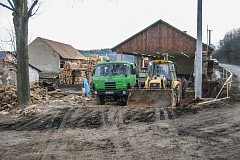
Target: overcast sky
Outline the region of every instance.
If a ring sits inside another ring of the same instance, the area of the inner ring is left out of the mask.
[[[187,31],[187,33],[196,38],[197,19],[197,0],[83,0],[44,0],[38,15],[30,19],[29,26],[29,40],[30,42],[37,37],[41,37],[69,44],[78,49],[92,49],[111,48],[126,39],[160,19],[161,19],[183,31]],[[226,32],[234,28],[240,28],[240,23],[239,19],[240,15],[240,0],[203,0],[203,40],[206,44],[207,38],[207,24],[212,31],[212,42],[215,46],[221,40]],[[3,41],[8,40],[9,36],[6,31],[12,24],[12,19],[11,12],[4,8],[0,7],[0,40]],[[5,44],[5,49],[10,49]],[[0,0],[0,2],[5,2],[7,0]],[[2,46],[4,42],[0,42]]]

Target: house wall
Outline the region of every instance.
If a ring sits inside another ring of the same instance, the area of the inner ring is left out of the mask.
[[[55,51],[39,38],[36,38],[29,46],[29,63],[43,72],[41,73],[57,73],[57,75],[59,71],[60,57]]]
[[[36,83],[40,82],[39,81],[39,72],[35,69],[33,67],[29,66],[29,80],[31,84]]]

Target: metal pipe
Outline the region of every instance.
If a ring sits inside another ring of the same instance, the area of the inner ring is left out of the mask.
[[[225,76],[224,71],[225,71],[223,67],[223,78],[225,78]]]
[[[229,76],[226,80],[219,92],[215,99],[199,103],[197,105],[205,104],[218,101],[226,99],[227,99],[231,98],[229,97],[229,93],[230,87],[228,85],[232,86],[231,85],[232,79],[233,74],[228,70],[225,70],[225,72],[229,72]],[[218,97],[222,91],[222,90],[225,86],[226,84],[227,86],[227,96],[223,98],[219,98],[218,100]]]
[[[216,99],[204,102],[199,103],[196,105],[200,105],[209,103],[218,101],[228,99],[231,97],[223,97],[225,98]]]
[[[229,89],[228,84],[227,82],[227,97],[230,97],[228,96],[229,94],[228,93]]]

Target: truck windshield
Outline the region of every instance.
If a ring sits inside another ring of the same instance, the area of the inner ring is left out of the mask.
[[[95,69],[94,76],[105,76],[120,75],[128,75],[130,72],[130,66],[127,64],[99,64],[101,65],[97,65]]]

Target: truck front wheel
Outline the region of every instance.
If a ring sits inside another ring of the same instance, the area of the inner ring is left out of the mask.
[[[128,97],[127,96],[125,97],[121,97],[120,100],[120,105],[122,106],[126,106],[127,105]]]
[[[99,96],[97,96],[96,100],[97,98],[97,105],[104,105],[105,103],[105,101],[103,97]]]

